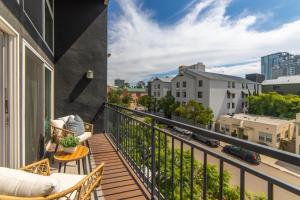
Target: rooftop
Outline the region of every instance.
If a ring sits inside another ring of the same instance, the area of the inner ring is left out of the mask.
[[[273,125],[281,125],[293,122],[293,120],[289,120],[277,118],[269,116],[264,116],[248,114],[239,113],[237,114],[232,115],[234,116],[228,115],[223,115],[219,118],[231,118],[239,120],[243,120],[245,121],[261,123]]]
[[[146,93],[146,88],[126,88],[126,90],[130,93]]]
[[[172,82],[170,81],[174,78],[172,77],[157,77],[155,78],[151,81],[159,80],[163,82]]]
[[[236,76],[221,74],[209,72],[200,71],[188,69],[185,71],[198,75],[205,77],[209,79],[219,80],[230,81],[240,82],[249,83],[254,83],[254,82],[244,78]]]
[[[266,85],[283,84],[299,84],[300,82],[300,75],[296,75],[292,76],[283,76],[276,78],[278,79],[265,80],[262,84],[262,85]]]

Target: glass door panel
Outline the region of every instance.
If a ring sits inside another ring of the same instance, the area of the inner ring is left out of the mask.
[[[51,103],[52,97],[52,89],[51,91],[52,85],[52,72],[47,68],[45,68],[45,145],[51,139],[51,135],[50,122],[52,114],[52,107]]]
[[[28,49],[26,49],[25,54],[25,153],[25,159],[26,165],[40,159],[43,154],[44,148],[44,89],[44,63],[33,53]]]

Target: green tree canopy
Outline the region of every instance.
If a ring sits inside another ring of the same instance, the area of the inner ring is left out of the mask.
[[[175,101],[175,99],[171,94],[169,91],[166,96],[161,98],[159,101],[159,109],[163,111],[164,112],[164,116],[169,119],[171,119],[172,115],[172,114],[178,105]]]
[[[294,119],[296,117],[296,113],[300,113],[300,97],[296,95],[281,95],[275,92],[270,92],[272,93],[263,93],[259,95],[251,96],[248,97],[249,105],[249,113],[252,114],[271,116],[282,118]]]

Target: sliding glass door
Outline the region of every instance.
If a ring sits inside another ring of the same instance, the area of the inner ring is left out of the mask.
[[[31,49],[26,48],[25,53],[25,153],[25,163],[28,164],[40,159],[44,153],[45,142],[50,140],[50,122],[52,114],[52,72],[39,57],[30,50]]]
[[[9,129],[9,119],[8,102],[9,104],[8,97],[8,44],[7,46],[8,39],[7,35],[0,31],[0,135],[1,149],[0,162],[0,166],[7,166],[9,162]]]

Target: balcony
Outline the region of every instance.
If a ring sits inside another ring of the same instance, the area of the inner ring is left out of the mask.
[[[149,114],[112,105],[106,104],[104,109],[106,134],[95,135],[91,142],[91,147],[95,163],[105,162],[106,166],[104,178],[97,196],[106,199],[129,199],[133,198],[142,199],[261,199],[295,200],[300,198],[300,178],[278,170],[264,164],[256,165],[249,164],[244,161],[235,158],[215,149],[210,148],[199,143],[187,140],[171,133],[166,128],[159,128],[158,124],[163,124],[175,126],[195,132],[201,133],[205,136],[220,140],[222,144],[231,144],[243,147],[261,154],[296,166],[300,166],[300,157],[296,155],[228,136],[195,127]],[[153,121],[147,123],[142,119],[146,117],[151,117]]]

